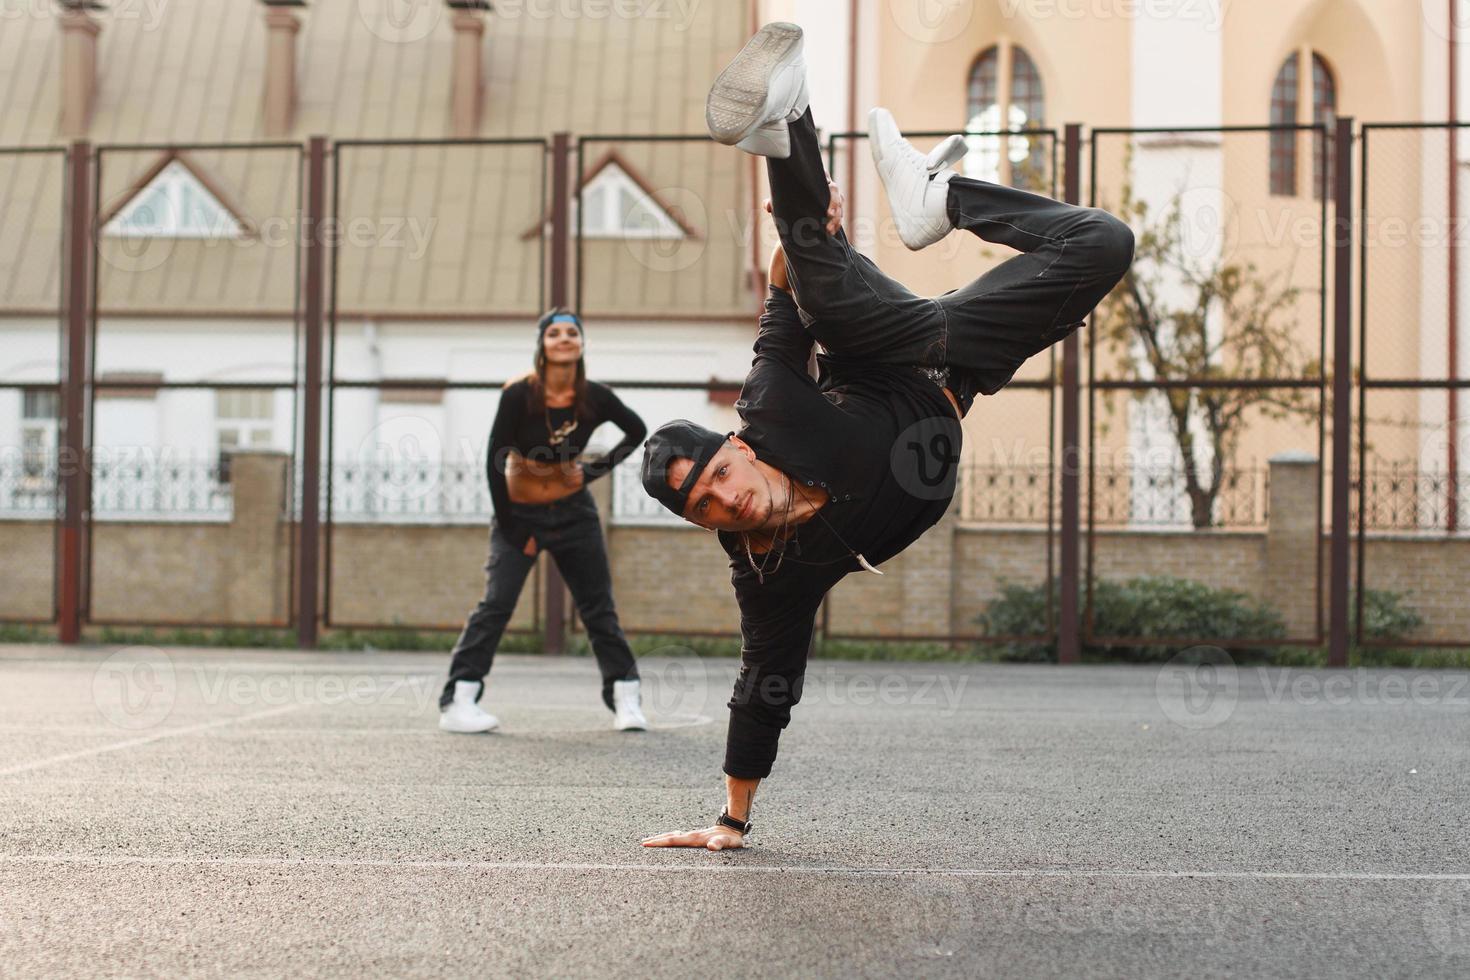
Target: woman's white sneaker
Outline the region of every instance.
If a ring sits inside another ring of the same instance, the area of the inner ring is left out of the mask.
[[[640,680],[627,680],[614,682],[613,687],[613,697],[615,716],[615,728],[620,731],[647,731],[648,724],[641,710]]]
[[[499,719],[483,710],[476,701],[482,685],[473,681],[458,681],[455,685],[452,703],[441,709],[439,726],[442,731],[454,733],[480,733],[495,730],[499,725]]]

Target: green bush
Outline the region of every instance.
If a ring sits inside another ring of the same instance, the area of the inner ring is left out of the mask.
[[[1215,588],[1192,580],[1147,575],[1121,582],[1097,581],[1093,588],[1093,634],[1100,636],[1135,637],[1177,637],[1240,641],[1275,640],[1286,636],[1286,626],[1280,614],[1261,601],[1235,590]],[[977,620],[987,635],[1023,635],[1044,630],[1047,620],[1047,586],[1031,587],[1009,584]],[[1137,662],[1164,661],[1192,645],[1118,644],[1085,644],[1083,654],[1090,659]],[[1048,643],[1011,643],[1000,648],[1001,659],[1020,661],[1055,660],[1055,645]],[[1270,649],[1221,644],[1240,660],[1270,657]],[[1059,585],[1054,581],[1050,586],[1054,611],[1060,607]]]

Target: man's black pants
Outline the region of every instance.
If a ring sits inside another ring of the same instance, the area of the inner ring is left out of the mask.
[[[853,248],[843,233],[828,235],[825,230],[830,193],[810,109],[790,127],[792,154],[787,160],[767,159],[774,220],[784,248],[792,288],[811,336],[833,354],[899,364],[950,368],[950,386],[967,406],[972,393],[993,394],[1009,382],[1024,361],[1071,334],[1123,276],[1133,258],[1133,234],[1126,224],[1104,211],[1070,205],[1021,190],[954,175],[949,181],[947,208],[952,224],[984,239],[1022,252],[965,286],[935,298],[918,297]]]

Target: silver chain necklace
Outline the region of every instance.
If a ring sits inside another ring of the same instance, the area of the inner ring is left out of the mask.
[[[757,566],[754,560],[748,532],[743,532],[742,537],[748,563],[757,576],[758,584],[763,585],[766,567],[770,562],[772,553],[778,552],[775,567],[770,570],[773,575],[779,570],[784,561],[785,547],[776,548],[776,540],[786,531],[790,514],[792,499],[790,478],[786,476],[787,492],[781,522],[777,534],[773,539],[771,548],[765,553],[761,564]],[[769,481],[764,478],[769,493]]]

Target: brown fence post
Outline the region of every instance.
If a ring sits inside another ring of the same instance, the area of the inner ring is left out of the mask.
[[[572,192],[569,175],[571,140],[569,133],[560,132],[553,135],[551,149],[551,243],[549,277],[550,304],[554,307],[567,305],[569,300],[570,200]],[[566,586],[554,562],[549,557],[546,561],[545,576],[546,585],[544,598],[545,620],[544,652],[550,654],[565,653]]]
[[[1080,656],[1079,585],[1080,577],[1080,459],[1080,340],[1075,331],[1064,340],[1062,348],[1061,495],[1058,645],[1058,658],[1061,663],[1076,663]],[[1064,138],[1064,201],[1079,205],[1081,198],[1081,124],[1067,124]]]
[[[87,457],[85,428],[88,366],[88,326],[92,211],[91,188],[91,145],[86,141],[75,141],[70,146],[65,280],[66,284],[66,360],[62,383],[63,430],[59,471],[64,499],[63,521],[59,541],[60,592],[58,607],[59,642],[70,644],[79,642],[82,614],[83,543],[85,523],[90,520],[89,482],[86,478]]]
[[[307,162],[307,190],[302,218],[304,227],[305,271],[303,314],[304,338],[302,393],[302,492],[296,604],[298,644],[303,649],[315,648],[318,644],[320,569],[320,511],[324,310],[323,305],[324,263],[326,242],[321,226],[325,211],[327,138],[315,135],[309,139]]]
[[[1351,395],[1352,375],[1351,320],[1352,239],[1353,233],[1351,164],[1352,159],[1353,117],[1338,118],[1332,149],[1335,155],[1334,288],[1333,398],[1331,556],[1329,586],[1329,666],[1344,667],[1348,662],[1349,636],[1349,580],[1351,428]]]

